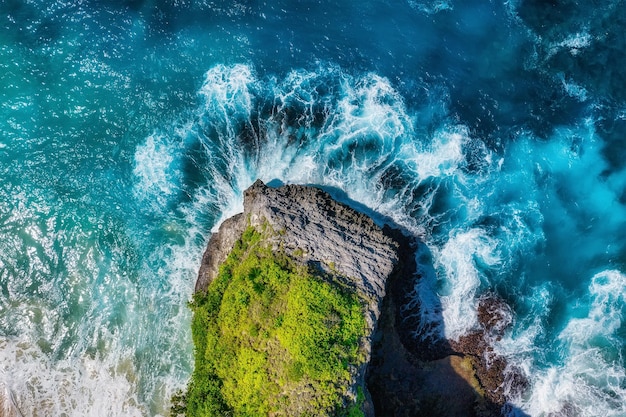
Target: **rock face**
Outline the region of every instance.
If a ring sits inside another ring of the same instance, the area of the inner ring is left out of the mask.
[[[273,189],[258,180],[244,192],[244,212],[225,221],[217,233],[212,236],[205,252],[196,285],[196,291],[204,291],[217,272],[219,265],[224,261],[234,244],[248,224],[259,229],[269,227],[274,231],[272,244],[300,261],[343,278],[368,304],[368,319],[371,326],[380,315],[380,304],[385,294],[386,282],[399,261],[400,245],[409,243],[391,228],[379,228],[371,218],[331,198],[329,194],[318,188],[296,185],[287,185]]]
[[[355,291],[365,306],[365,316],[368,327],[362,346],[366,356],[365,362],[356,372],[351,389],[355,394],[360,386],[365,395],[363,410],[369,416],[374,416],[374,409],[365,382],[366,369],[371,355],[371,339],[381,312],[382,301],[386,293],[386,283],[389,277],[399,272],[410,273],[415,270],[413,257],[400,260],[400,254],[413,253],[415,241],[388,227],[381,228],[369,217],[331,198],[329,194],[317,188],[294,185],[287,185],[277,188],[268,187],[259,180],[244,192],[244,212],[225,221],[211,238],[204,255],[196,284],[196,291],[205,291],[218,272],[219,265],[224,261],[245,229],[249,225],[260,231],[270,228],[269,243],[276,249],[282,250],[294,259],[317,269]]]
[[[458,342],[443,340],[420,341],[414,330],[418,328],[419,306],[408,309],[416,282],[421,278],[415,261],[415,251],[419,243],[415,237],[406,236],[396,228],[377,226],[371,218],[335,200],[326,192],[313,187],[288,185],[272,189],[259,180],[244,192],[244,212],[225,221],[211,238],[204,254],[195,290],[204,292],[217,274],[219,267],[249,225],[264,233],[273,248],[283,251],[295,260],[316,268],[342,285],[353,289],[363,301],[368,329],[362,344],[367,359],[354,376],[351,390],[354,394],[360,386],[365,394],[363,410],[367,416],[496,416],[505,400],[502,389],[504,382],[503,373],[507,363],[501,358],[494,358],[488,340],[498,337],[507,325],[506,309],[492,298],[483,300],[480,313],[482,329]],[[523,380],[512,381],[521,387]]]

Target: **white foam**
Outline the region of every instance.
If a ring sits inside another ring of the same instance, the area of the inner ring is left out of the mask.
[[[453,176],[461,177],[459,170],[466,161],[463,150],[463,146],[469,141],[469,135],[466,126],[459,125],[446,128],[435,133],[432,143],[414,157],[415,169],[420,179],[433,178],[443,178]]]
[[[87,355],[54,361],[37,346],[32,344],[30,338],[22,336],[18,338],[3,338],[0,342],[0,381],[12,397],[16,407],[22,415],[113,416],[143,416],[149,413],[138,401],[135,370],[132,366],[133,358],[130,352],[124,356],[110,355],[94,358]]]
[[[586,31],[581,31],[583,32],[574,33],[559,41],[550,43],[548,46],[547,58],[550,58],[561,50],[566,49],[571,55],[576,56],[585,48],[589,47],[593,41],[593,37]],[[539,42],[542,39],[538,38]]]
[[[589,286],[589,293],[592,301],[589,310],[588,317],[570,320],[567,326],[558,337],[577,349],[583,349],[597,338],[606,338],[611,339],[613,334],[621,327],[623,310],[626,305],[626,276],[616,270],[608,270],[594,275]]]
[[[563,74],[559,74],[559,78],[564,89],[567,94],[575,98],[581,102],[587,101],[588,97],[588,91],[582,86],[576,83],[570,79],[566,79]]]
[[[223,211],[229,213],[241,208],[241,199],[237,196],[258,177],[267,182],[277,178],[284,182],[314,183],[339,187],[348,191],[349,196],[370,206],[380,207],[384,203],[378,183],[381,170],[393,162],[395,153],[400,152],[403,138],[412,128],[401,98],[387,80],[374,74],[368,74],[356,80],[345,74],[339,74],[337,68],[320,68],[318,72],[292,71],[281,83],[274,80],[261,81],[254,78],[254,71],[242,64],[230,67],[218,66],[209,71],[201,91],[204,103],[200,110],[201,129],[210,130],[217,136],[210,140],[203,139],[208,153],[219,156],[224,162],[208,175],[215,181],[208,187],[207,193],[224,202]],[[278,104],[274,114],[265,115],[261,123],[266,128],[263,146],[256,148],[257,155],[250,155],[238,138],[233,120],[252,126],[257,123],[252,117],[255,102],[259,100],[254,94],[273,96]],[[344,80],[337,86],[341,89],[329,97],[320,97],[315,86],[324,80],[325,76]],[[300,116],[299,126],[286,126],[281,115],[290,106],[296,106],[304,111]],[[316,112],[321,101],[324,118],[321,127],[313,124],[320,116]],[[293,135],[304,135],[305,143],[293,141]],[[389,206],[388,213],[402,213]],[[218,171],[225,166],[227,172]]]
[[[415,338],[423,340],[441,340],[444,336],[444,324],[441,317],[442,311],[442,307],[439,295],[437,293],[437,276],[432,264],[432,255],[426,245],[420,245],[416,252],[415,258],[420,275],[420,279],[416,283],[413,294],[410,294],[411,298],[407,304],[401,307],[405,313],[407,318],[413,315],[418,315],[418,325],[413,334]]]
[[[411,7],[422,12],[430,15],[435,14],[441,11],[447,10],[451,10],[453,7],[451,2],[443,0],[438,0],[427,2],[422,2],[411,0],[407,1]]]
[[[607,270],[597,274],[593,277],[589,286],[589,311],[585,317],[571,319],[557,338],[562,346],[563,363],[545,368],[528,369],[527,374],[531,380],[530,394],[521,400],[520,406],[531,415],[543,416],[569,409],[569,413],[584,417],[601,416],[623,416],[626,412],[626,372],[623,367],[623,358],[620,353],[624,342],[616,333],[622,325],[626,301],[624,293],[626,286],[626,276],[619,271]]]
[[[593,38],[587,31],[573,34],[567,38],[557,44],[561,47],[568,48],[573,56],[574,55],[578,54],[579,50],[587,47],[590,45]]]
[[[149,247],[142,230],[124,229],[104,214],[98,217],[92,212],[56,212],[33,200],[11,219],[10,242],[16,252],[5,254],[0,277],[7,285],[7,293],[0,294],[0,325],[3,331],[0,340],[0,383],[23,415],[78,416],[128,416],[167,415],[169,399],[174,390],[185,385],[190,369],[191,343],[188,326],[190,313],[185,304],[191,293],[201,248],[196,239],[185,239],[186,246],[162,242],[156,247]],[[137,252],[147,255],[138,262]]]
[[[205,75],[205,79],[199,93],[204,100],[204,106],[201,111],[211,117],[212,124],[225,128],[225,132],[231,140],[237,133],[233,122],[241,120],[248,120],[253,106],[254,95],[250,90],[255,80],[252,69],[248,65],[238,64],[233,66],[218,65],[210,69]]]
[[[180,150],[180,146],[167,138],[165,135],[155,133],[147,137],[145,143],[137,146],[135,154],[135,165],[133,173],[137,179],[135,187],[135,193],[138,198],[144,201],[148,200],[153,201],[156,208],[163,208],[169,200],[177,191],[181,175],[176,164],[176,158]]]
[[[481,268],[495,267],[501,260],[496,248],[496,242],[480,229],[474,228],[467,231],[454,234],[437,253],[435,257],[435,267],[440,270],[446,279],[441,292],[441,301],[443,308],[443,318],[445,326],[445,334],[447,338],[454,340],[467,333],[478,324],[476,309],[476,296],[481,283]]]

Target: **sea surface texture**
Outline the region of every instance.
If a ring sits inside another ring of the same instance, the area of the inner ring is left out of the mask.
[[[528,390],[511,399],[507,413],[520,416],[626,416],[626,35],[626,1],[451,0],[217,1],[168,0],[88,1],[1,0],[0,17],[0,387],[25,416],[167,416],[170,394],[185,386],[193,366],[189,302],[204,245],[218,222],[242,209],[242,191],[256,180],[317,184],[343,189],[349,198],[378,212],[421,236],[430,251],[418,257],[427,272],[415,291],[425,329],[455,340],[477,325],[476,303],[483,293],[495,292],[513,306],[513,325],[494,348],[529,378]]]

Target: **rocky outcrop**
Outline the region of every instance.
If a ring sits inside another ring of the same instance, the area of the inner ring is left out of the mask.
[[[400,260],[400,254],[413,254],[415,241],[390,228],[377,226],[371,218],[335,200],[326,192],[318,188],[295,185],[287,185],[276,188],[269,187],[259,180],[244,192],[244,212],[225,221],[211,238],[204,255],[196,284],[196,291],[204,291],[217,274],[219,266],[225,259],[247,226],[251,226],[264,233],[269,244],[287,254],[296,261],[316,268],[325,276],[335,280],[338,285],[347,286],[357,293],[365,306],[365,315],[368,328],[361,347],[366,356],[364,364],[355,372],[352,390],[355,395],[361,386],[366,398],[363,408],[367,415],[375,415],[365,381],[366,368],[371,354],[371,338],[375,331],[386,289],[386,283],[389,277],[400,272],[412,274],[415,269],[413,256]]]
[[[387,282],[387,294],[384,300],[377,333],[373,341],[371,362],[368,368],[367,384],[378,416],[411,417],[445,417],[449,416],[492,417],[500,416],[505,400],[503,389],[506,361],[501,357],[494,355],[487,338],[501,333],[510,322],[510,317],[496,307],[505,308],[505,304],[496,304],[495,299],[485,297],[481,303],[481,331],[459,343],[431,337],[425,339],[413,331],[418,327],[419,307],[410,302],[412,295],[411,289],[420,278],[420,270],[415,275],[393,274]]]
[[[399,261],[400,245],[411,244],[390,228],[377,226],[370,217],[334,200],[328,193],[318,188],[296,185],[287,185],[276,188],[268,187],[262,181],[258,180],[244,192],[244,212],[225,221],[211,238],[204,255],[196,284],[196,291],[205,290],[236,241],[248,224],[258,229],[271,228],[271,243],[276,249],[280,248],[297,261],[314,266],[322,271],[334,275],[356,290],[368,305],[368,319],[371,326],[380,315],[380,304],[385,294],[386,282]]]
[[[481,301],[479,315],[482,328],[459,341],[433,340],[421,341],[414,331],[418,327],[419,305],[410,302],[416,282],[421,278],[414,259],[418,240],[388,226],[380,227],[368,216],[334,200],[327,192],[314,187],[289,185],[273,188],[258,180],[244,192],[244,212],[225,221],[211,238],[203,258],[196,285],[196,291],[204,291],[217,274],[219,267],[248,226],[256,228],[273,248],[284,252],[296,261],[316,268],[328,279],[354,290],[363,301],[368,329],[362,344],[367,359],[354,375],[353,394],[360,386],[367,396],[363,409],[368,416],[445,416],[449,415],[498,416],[504,401],[504,371],[507,365],[503,358],[493,355],[489,341],[500,336],[510,321],[505,303],[494,297],[486,297]],[[521,386],[524,382],[520,379],[511,382]],[[410,304],[415,305],[414,311],[405,308]]]
[[[499,297],[491,292],[480,297],[477,310],[479,324],[478,328],[455,341],[450,342],[452,349],[456,352],[466,357],[470,362],[475,371],[478,381],[484,392],[484,397],[496,405],[503,405],[506,401],[508,396],[518,396],[527,386],[528,382],[521,371],[509,366],[506,359],[495,352],[492,346],[494,341],[499,341],[508,327],[512,324],[513,314],[509,305]]]

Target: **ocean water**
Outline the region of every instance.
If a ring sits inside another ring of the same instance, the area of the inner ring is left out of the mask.
[[[626,416],[626,83],[625,1],[450,0],[229,2],[180,0],[76,1],[1,0],[0,15],[0,388],[24,416],[167,416],[170,394],[184,387],[192,369],[189,301],[204,245],[221,220],[243,209],[241,192],[257,179],[336,186],[356,201],[387,216],[422,237],[430,253],[417,256],[427,272],[415,292],[428,330],[456,339],[477,325],[476,306],[480,295],[495,291],[512,306],[513,326],[493,347],[529,378],[528,390],[510,399],[510,416]]]

